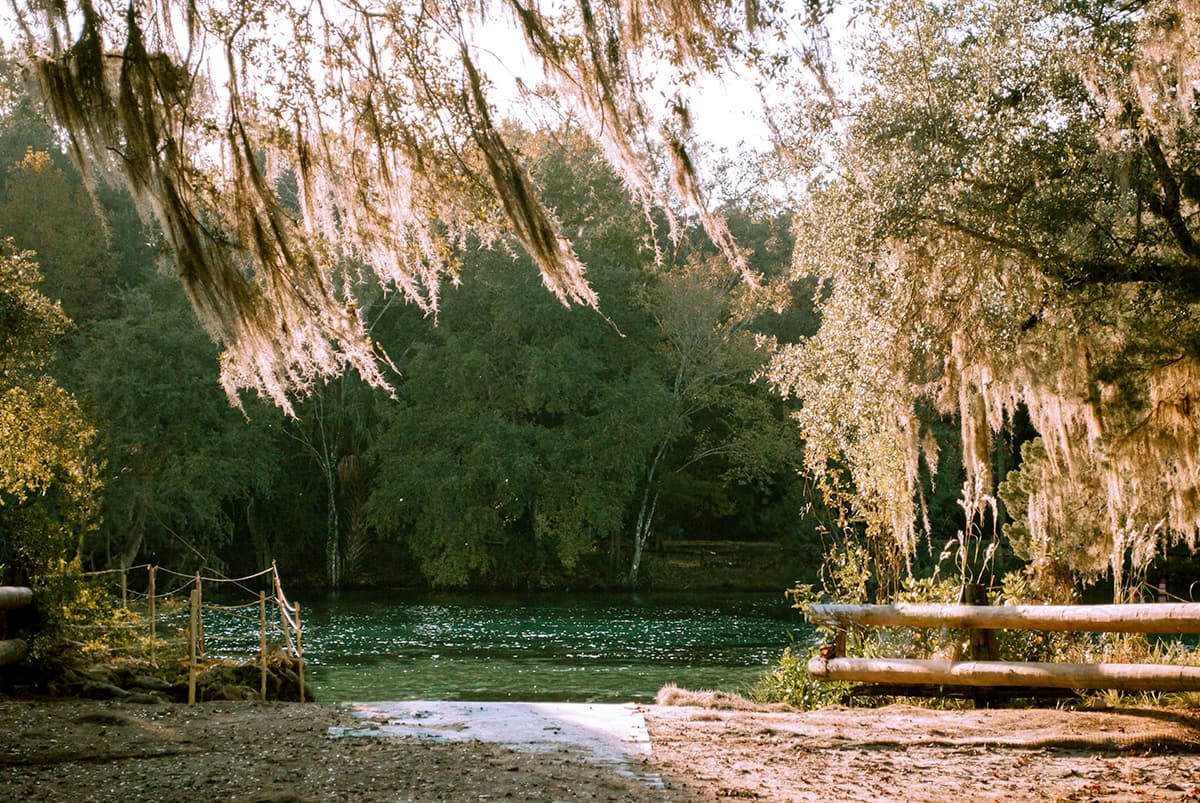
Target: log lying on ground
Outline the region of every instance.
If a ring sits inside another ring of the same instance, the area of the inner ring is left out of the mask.
[[[1071,689],[1111,689],[1127,691],[1200,691],[1200,666],[1141,664],[1061,664],[1022,662],[970,661],[956,662],[944,660],[825,658],[815,657],[808,663],[808,672],[813,679],[822,681],[998,687],[1024,686]]]
[[[0,586],[0,609],[8,609],[24,607],[32,602],[33,598],[33,593],[31,589],[27,587],[15,586]]]
[[[806,610],[806,618],[810,623],[844,628],[850,625],[969,628],[980,629],[1019,629],[1049,631],[1124,632],[1169,634],[1200,633],[1200,603],[1172,603],[1109,605],[1053,605],[983,606],[956,604],[913,604],[897,603],[890,605],[813,605]]]
[[[28,653],[28,647],[25,641],[21,639],[14,639],[12,640],[0,640],[0,666],[4,666],[10,664],[18,662],[24,659]]]

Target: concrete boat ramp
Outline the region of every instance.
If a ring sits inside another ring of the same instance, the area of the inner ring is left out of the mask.
[[[634,704],[426,701],[360,702],[346,704],[347,708],[364,722],[361,727],[329,729],[333,737],[413,737],[438,742],[475,740],[525,752],[541,752],[568,749],[597,764],[611,766],[618,774],[637,779],[653,787],[662,788],[662,777],[644,768],[652,750],[641,706]]]

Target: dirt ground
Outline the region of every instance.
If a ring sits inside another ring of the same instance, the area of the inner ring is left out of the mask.
[[[1088,801],[1200,800],[1200,711],[1160,709],[1113,712],[1042,710],[936,711],[899,706],[876,709],[837,708],[808,713],[650,705],[644,711],[654,750],[647,769],[662,776],[663,788],[655,788],[593,764],[576,752],[516,753],[494,745],[373,738],[329,738],[328,728],[357,724],[350,711],[336,705],[271,703],[140,704],[74,701],[0,702],[0,800],[27,801],[453,801],[517,800],[540,801],[708,801],[734,798],[779,801],[924,801],[1043,800]]]

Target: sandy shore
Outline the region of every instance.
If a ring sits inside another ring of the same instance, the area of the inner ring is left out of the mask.
[[[590,762],[582,751],[523,753],[480,742],[434,743],[408,738],[330,738],[329,729],[357,724],[347,707],[319,704],[208,703],[195,706],[73,701],[0,702],[0,799],[31,801],[446,801],[520,800],[637,801],[705,801],[731,798],[782,801],[1200,800],[1200,711],[1162,709],[1109,712],[1041,710],[933,711],[902,706],[806,712],[726,710],[691,706],[650,706],[643,711],[653,747],[644,769],[664,780],[659,789]]]

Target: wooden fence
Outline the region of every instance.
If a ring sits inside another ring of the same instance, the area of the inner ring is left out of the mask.
[[[145,603],[146,621],[141,627],[147,628],[151,660],[155,659],[158,645],[157,626],[162,617],[160,606],[161,601],[187,596],[186,661],[188,669],[188,701],[193,704],[196,699],[196,683],[207,654],[204,624],[204,611],[221,611],[253,623],[258,632],[258,661],[261,678],[260,694],[265,700],[267,689],[269,646],[277,642],[284,653],[296,659],[300,701],[305,699],[302,629],[299,603],[289,602],[284,593],[276,565],[273,561],[271,567],[244,577],[234,578],[206,576],[199,571],[187,574],[148,564],[119,569],[85,573],[89,577],[118,575],[122,607],[128,607],[131,601]],[[214,587],[230,589],[251,599],[243,603],[219,604],[205,600],[204,593]],[[129,590],[129,575],[141,571],[147,571],[147,591],[144,595]],[[173,587],[164,591],[159,585],[161,577],[173,579]],[[249,587],[256,582],[270,586],[271,593]]]
[[[845,681],[876,684],[969,687],[980,689],[1015,687],[1042,689],[1149,691],[1200,691],[1200,666],[1107,663],[1083,664],[999,661],[994,632],[999,629],[1050,631],[1179,634],[1200,633],[1200,603],[1164,603],[1107,605],[1031,606],[990,606],[974,604],[895,604],[887,605],[810,605],[805,614],[810,623],[834,628],[835,642],[807,663],[810,676],[819,681]],[[968,629],[970,648],[966,660],[938,659],[851,658],[845,656],[845,633],[851,626],[865,626]]]
[[[19,586],[0,586],[0,619],[6,619],[6,611],[23,607],[29,605],[33,599],[33,593],[30,588]],[[28,646],[23,639],[5,639],[0,640],[0,666],[16,663],[24,659],[28,652]],[[4,623],[0,621],[0,636],[6,635]]]

